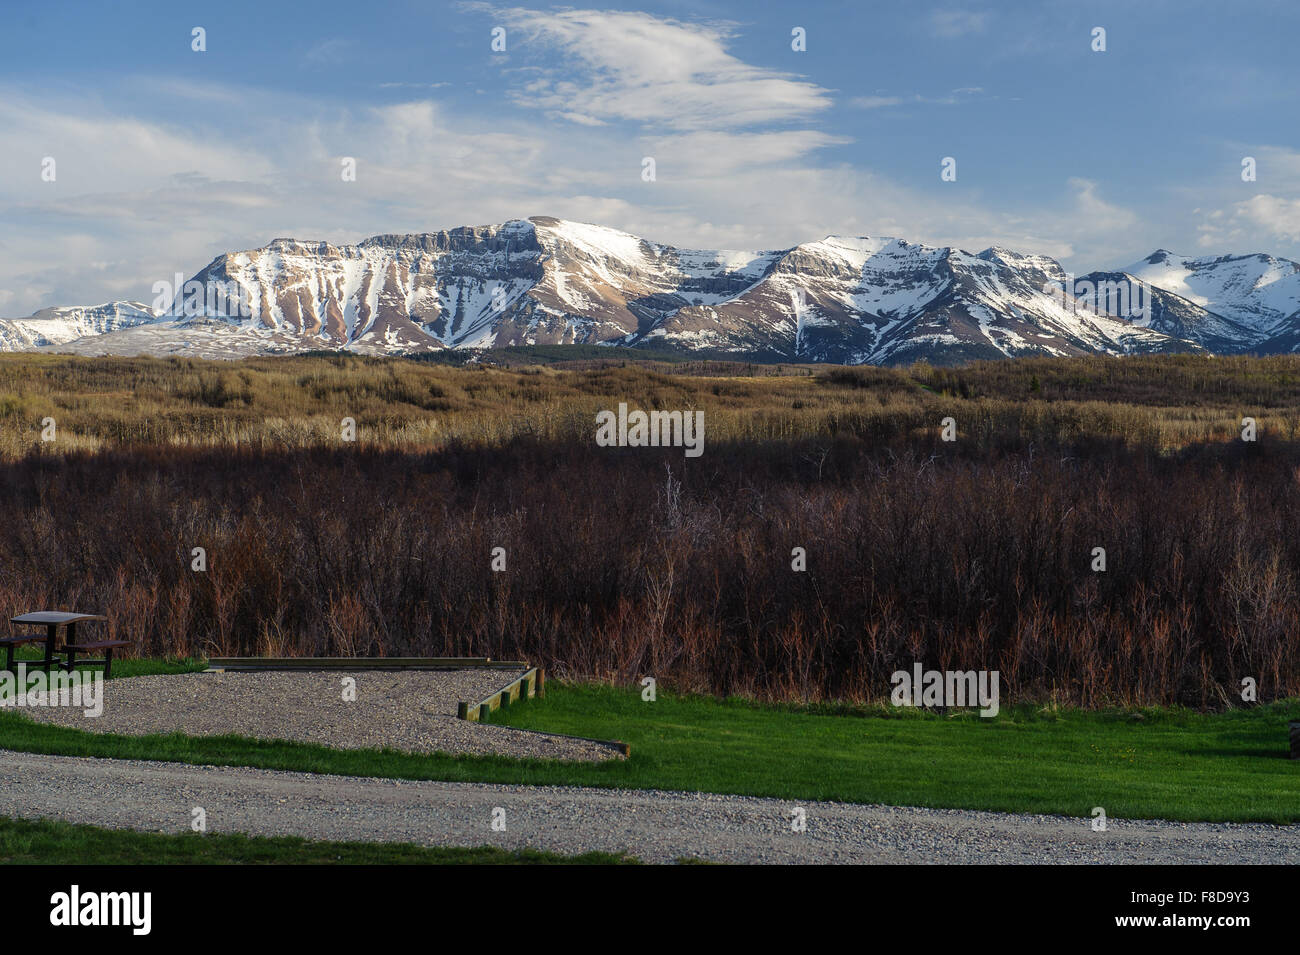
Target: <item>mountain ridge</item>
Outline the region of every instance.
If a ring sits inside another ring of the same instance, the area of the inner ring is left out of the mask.
[[[539,216],[428,233],[380,234],[344,246],[279,236],[260,248],[222,253],[177,289],[158,282],[153,306],[132,302],[44,309],[24,319],[0,319],[0,350],[53,350],[87,354],[186,354],[221,357],[328,349],[383,355],[548,343],[648,347],[761,360],[898,364],[924,359],[939,364],[1022,355],[1286,352],[1300,350],[1300,263],[1265,254],[1188,257],[1162,249],[1122,269],[1072,276],[1049,256],[992,246],[976,253],[896,238],[836,235],[778,250],[703,250],[676,247],[598,225]]]

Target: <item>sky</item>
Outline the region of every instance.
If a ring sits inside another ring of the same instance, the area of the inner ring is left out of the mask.
[[[1259,0],[1246,5],[1199,2],[877,3],[679,2],[570,6],[332,0],[313,3],[3,2],[0,42],[0,316],[17,317],[47,306],[151,299],[153,283],[195,273],[221,253],[259,247],[278,236],[343,243],[382,233],[417,233],[541,214],[598,223],[685,248],[777,249],[835,234],[886,236],[976,251],[992,245],[1052,255],[1074,273],[1126,265],[1161,247],[1192,256],[1268,252],[1300,260],[1300,4]],[[1245,158],[1254,159],[1254,181],[1242,179]]]

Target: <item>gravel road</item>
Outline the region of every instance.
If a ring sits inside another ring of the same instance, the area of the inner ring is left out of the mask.
[[[105,681],[103,713],[90,718],[79,708],[67,706],[28,706],[18,710],[34,720],[96,732],[132,735],[178,732],[194,736],[234,734],[246,737],[316,743],[338,748],[387,748],[424,753],[483,754],[590,761],[622,757],[611,747],[566,737],[469,722],[455,717],[458,701],[477,702],[526,672],[482,668],[441,671],[298,671],[206,672],[135,677]],[[343,678],[355,678],[355,699],[344,699]]]
[[[685,857],[743,863],[1300,863],[1300,827],[1109,820],[1107,832],[1093,832],[1088,819],[805,802],[806,832],[793,832],[789,823],[794,802],[703,794],[365,779],[236,768],[50,756],[0,751],[0,815],[49,818],[158,832],[187,831],[194,806],[204,808],[209,832],[242,832],[258,835],[294,834],[315,839],[410,842],[425,845],[531,847],[559,852],[626,851],[648,862],[668,862]],[[494,832],[491,826],[493,808],[505,809],[506,832]]]

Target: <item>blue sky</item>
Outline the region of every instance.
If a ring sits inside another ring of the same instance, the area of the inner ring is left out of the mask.
[[[146,299],[154,281],[195,272],[222,251],[256,247],[278,236],[346,242],[381,232],[418,232],[540,214],[600,222],[673,245],[776,249],[835,233],[885,235],[975,250],[993,244],[1051,254],[1075,271],[1124,265],[1159,247],[1196,255],[1264,251],[1300,259],[1300,6],[1288,3],[721,3],[602,4],[598,7],[414,2],[25,4],[7,0],[0,42],[0,315],[17,316],[51,304],[88,304],[118,298]],[[940,181],[942,158],[956,159],[957,181]],[[1257,181],[1242,182],[1241,161],[1256,158]],[[1106,29],[1106,52],[1091,50],[1093,27]],[[506,52],[491,50],[493,27],[505,28]],[[356,159],[356,181],[342,180],[342,157]],[[206,52],[191,50],[194,27],[206,30]],[[806,51],[790,48],[795,26],[806,31]],[[655,158],[655,181],[642,180],[643,158]],[[46,158],[55,159],[55,181],[41,178]]]

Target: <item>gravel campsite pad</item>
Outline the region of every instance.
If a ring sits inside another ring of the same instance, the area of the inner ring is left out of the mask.
[[[520,676],[524,670],[465,669],[445,671],[394,671],[202,672],[117,679],[105,682],[103,714],[89,718],[77,707],[31,707],[20,710],[35,720],[95,732],[129,735],[180,733],[195,736],[233,734],[245,737],[315,743],[337,748],[393,749],[419,753],[483,754],[567,760],[596,761],[619,756],[616,750],[598,743],[460,720],[456,715],[459,701],[477,702]],[[356,680],[355,701],[344,700],[344,681],[348,676]]]

